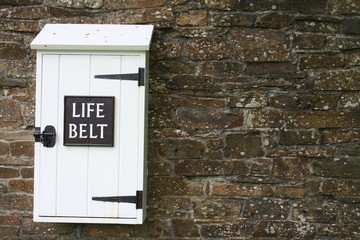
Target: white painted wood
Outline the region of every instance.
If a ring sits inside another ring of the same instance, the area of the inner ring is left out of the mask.
[[[150,42],[154,25],[116,25],[94,24],[47,24],[30,45],[33,49],[54,50],[88,50],[92,51],[97,50],[109,50],[113,51],[123,50],[128,51],[149,50]]]
[[[56,52],[46,51],[37,55],[45,62],[39,65],[37,89],[38,95],[36,124],[40,124],[43,129],[48,121],[52,122],[57,131],[57,143],[54,148],[44,148],[40,143],[36,143],[35,162],[35,195],[34,220],[48,222],[101,223],[132,224],[141,224],[145,218],[144,209],[135,209],[135,204],[127,203],[111,203],[97,202],[90,199],[94,196],[131,195],[136,195],[136,190],[144,190],[144,157],[146,146],[144,138],[146,116],[143,112],[146,107],[145,87],[139,87],[137,81],[126,81],[94,79],[94,74],[136,73],[139,67],[146,67],[146,53],[96,52],[89,53],[81,52]],[[115,132],[114,147],[85,147],[63,146],[64,102],[64,95],[105,96],[115,96]],[[146,199],[146,191],[143,198]]]
[[[59,107],[58,117],[59,125],[59,133],[58,154],[59,152],[57,171],[58,171],[57,188],[57,216],[87,216],[87,192],[88,170],[88,156],[89,154],[88,147],[66,147],[63,145],[64,107],[64,96],[71,95],[87,96],[89,94],[90,80],[90,73],[89,69],[90,63],[90,55],[60,55],[59,73]]]
[[[134,81],[121,81],[121,96],[120,100],[121,104],[120,109],[120,127],[119,131],[120,135],[120,163],[119,170],[120,174],[119,189],[119,194],[123,196],[132,196],[136,195],[137,186],[138,150],[138,128],[139,124],[138,115],[138,106],[139,102],[138,93],[139,89],[138,82]],[[122,74],[138,72],[140,57],[138,56],[122,56],[121,70]],[[133,203],[119,203],[119,212],[120,216],[128,217],[132,217],[136,216],[136,209]]]
[[[119,128],[120,104],[120,86],[121,82],[118,80],[94,79],[94,75],[103,74],[120,74],[121,56],[101,56],[91,55],[91,79],[89,96],[115,96],[115,101],[114,112],[115,116],[114,123],[114,147],[89,147],[89,159],[88,196],[88,216],[93,217],[119,217],[118,210],[118,203],[94,201],[93,202],[92,197],[110,196],[118,196],[119,174],[119,154],[120,150],[119,145],[119,141],[120,135],[118,134]]]
[[[59,61],[59,55],[44,55],[42,59],[42,77],[44,80],[41,87],[39,86],[41,90],[41,99],[46,99],[46,101],[41,102],[38,104],[42,112],[47,113],[41,115],[39,125],[42,132],[47,125],[53,125],[55,129],[59,129],[58,120],[58,85],[59,81],[58,77],[59,73],[58,67]],[[55,144],[54,148],[50,148],[40,147],[40,157],[45,160],[40,162],[39,167],[40,176],[39,187],[40,192],[46,193],[39,196],[39,214],[42,215],[47,216],[56,214],[55,205],[56,207],[56,187],[57,175],[56,171],[57,163],[57,153],[59,144]]]

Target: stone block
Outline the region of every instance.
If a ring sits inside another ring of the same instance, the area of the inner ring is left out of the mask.
[[[180,13],[178,18],[177,19],[177,24],[180,26],[193,26],[198,27],[207,25],[208,21],[208,15],[207,11],[196,11],[192,10],[192,11]]]
[[[265,92],[253,91],[247,91],[245,92],[240,92],[230,99],[230,107],[243,108],[257,108],[266,107],[268,104],[268,100]]]
[[[33,193],[34,182],[32,180],[14,179],[15,180],[10,180],[8,183],[10,190],[14,192],[32,193]]]
[[[289,14],[275,12],[271,12],[259,16],[256,20],[254,26],[256,27],[269,28],[280,29],[284,28],[289,27],[293,20],[293,17]]]
[[[360,209],[360,204],[358,203],[356,204],[343,204],[340,206],[339,217],[341,222],[347,224],[354,224],[359,225],[360,221],[359,215]]]
[[[255,20],[255,16],[254,15],[241,13],[239,12],[235,14],[233,13],[223,12],[219,12],[221,13],[213,13],[212,16],[212,24],[217,27],[237,26],[242,26],[249,27],[253,25]]]
[[[338,213],[338,208],[336,203],[328,201],[316,200],[309,200],[296,202],[293,206],[294,206],[292,218],[293,220],[298,221],[308,222],[315,223],[335,223],[336,218]]]
[[[337,15],[349,15],[358,14],[360,10],[360,2],[356,0],[349,0],[345,1],[339,0],[329,0],[330,12],[331,13]]]
[[[213,9],[226,10],[232,10],[234,7],[236,3],[236,0],[224,0],[220,1],[216,0],[202,0],[202,1],[206,7]]]
[[[360,186],[360,181],[358,180],[325,180],[323,183],[321,190],[321,193],[332,196],[360,196],[360,190],[359,192]]]
[[[96,237],[130,237],[134,235],[134,229],[132,226],[128,225],[119,225],[99,224],[87,224],[83,226],[82,232],[85,236]],[[73,225],[69,224],[69,227]]]
[[[22,19],[43,19],[48,17],[48,11],[46,7],[40,6],[33,6],[29,7],[24,7],[8,8],[4,8],[0,10],[0,18]]]
[[[200,158],[204,155],[205,149],[205,145],[201,141],[189,139],[167,139],[158,144],[158,148],[159,154],[162,158],[167,159],[196,159]]]
[[[294,64],[286,62],[278,62],[280,63],[274,62],[269,62],[271,63],[264,62],[266,63],[248,63],[246,68],[245,73],[251,75],[256,75],[277,74],[287,74],[296,73],[297,71],[297,66]]]
[[[35,32],[35,33],[40,31],[40,25],[38,21],[34,20],[19,20],[1,19],[0,22],[0,30],[6,31],[25,32]]]
[[[211,195],[218,196],[235,196],[256,197],[264,197],[271,196],[273,192],[271,186],[266,184],[251,184],[243,183],[245,184],[223,183],[211,183],[210,187],[211,191]]]
[[[0,199],[0,206],[1,204],[2,208],[12,210],[28,210],[28,211],[32,210],[33,206],[33,197],[27,194],[9,193],[7,194],[2,194],[2,196]]]
[[[200,182],[191,182],[179,177],[161,177],[157,178],[150,178],[148,181],[148,197],[157,196],[155,197],[164,196],[180,196],[178,195],[192,196],[203,195],[203,184]]]
[[[355,110],[359,110],[360,108],[360,92],[345,92],[341,97],[339,103],[339,107],[343,109]]]
[[[21,44],[11,43],[0,43],[0,59],[21,59],[27,56],[27,50],[20,45]]]
[[[185,110],[177,111],[177,121],[180,127],[184,129],[224,129],[240,127],[243,125],[243,114],[225,113],[223,112],[205,111]]]
[[[303,187],[284,186],[276,186],[275,190],[274,191],[274,196],[280,197],[282,198],[299,199],[304,198],[305,194],[305,191]]]
[[[323,55],[319,56],[315,56],[314,55],[310,56],[300,57],[299,62],[299,68],[302,69],[311,69],[326,68],[343,67],[345,64],[344,58],[339,56],[325,56]]]
[[[282,200],[259,199],[250,199],[245,202],[242,217],[246,218],[255,219],[273,219],[282,220],[287,218],[289,210],[290,210],[290,206],[289,202]]]
[[[182,52],[182,46],[183,45],[178,42],[164,41],[154,41],[154,42],[151,46],[151,50],[150,57],[155,60],[171,59],[178,58],[181,56]]]
[[[288,35],[282,31],[274,31],[247,29],[238,29],[230,31],[230,35],[233,40],[234,51],[234,55],[236,59],[240,61],[251,62],[276,62],[291,61],[292,57],[291,56],[289,47],[290,43]]]
[[[198,227],[197,226],[194,222],[193,220],[187,219],[173,219],[172,221],[172,225],[175,237],[198,237],[200,236]]]
[[[104,6],[106,9],[113,10],[117,10],[133,8],[144,8],[157,7],[161,6],[165,4],[167,0],[120,0],[104,0]]]
[[[262,156],[264,153],[262,147],[260,132],[252,131],[254,132],[245,132],[233,134],[230,134],[226,136],[226,146],[224,149],[224,154],[226,158],[245,158]]]
[[[17,169],[9,167],[0,167],[0,179],[17,178],[19,175],[19,173]]]
[[[213,160],[185,160],[180,162],[175,165],[175,173],[180,176],[211,176],[232,175],[247,175],[249,171],[248,166],[242,161],[235,161]]]
[[[246,117],[247,117],[246,122],[248,126],[248,127],[255,128],[280,128],[284,126],[285,120],[283,112],[278,110],[279,109],[267,108],[269,109],[255,110],[251,110]]]
[[[279,144],[284,145],[312,145],[319,144],[320,139],[320,135],[318,131],[314,130],[286,130],[280,132]]]
[[[290,239],[310,239],[314,236],[315,232],[315,227],[307,223],[288,221],[260,221],[257,225],[255,231],[255,237],[263,237],[281,239],[281,238]]]
[[[333,129],[335,130],[328,130],[322,131],[322,143],[327,144],[343,143],[350,142],[359,141],[360,139],[360,131],[358,130],[339,130]]]
[[[246,66],[242,63],[230,61],[208,61],[203,64],[201,69],[201,73],[208,75],[217,76],[223,76],[227,77],[236,76],[244,72]]]
[[[15,157],[25,156],[26,157],[33,157],[34,155],[34,142],[26,141],[16,141],[10,143],[10,151],[12,156]]]
[[[240,217],[241,209],[241,205],[239,200],[222,199],[218,199],[208,198],[203,201],[195,203],[195,218],[200,219],[236,219]]]
[[[185,53],[186,51],[186,56],[193,60],[205,60],[229,58],[230,56],[231,48],[229,43],[226,39],[222,38],[214,38],[212,39],[202,39],[192,40],[188,41],[185,45],[186,48]]]
[[[354,158],[346,159],[318,159],[311,161],[311,165],[313,174],[317,176],[326,177],[330,177],[353,178],[360,178],[360,159],[355,157]]]
[[[222,223],[207,225],[203,225],[201,229],[201,235],[206,238],[222,238],[245,237],[251,237],[253,232],[254,226],[253,222],[241,220],[243,221],[239,221],[230,223]]]
[[[298,31],[308,32],[323,33],[339,33],[341,25],[339,20],[337,19],[332,19],[328,21],[327,21],[320,18],[318,19],[297,19],[295,22],[295,26]]]
[[[321,49],[324,47],[326,38],[324,35],[312,34],[295,34],[293,38],[293,45],[295,49],[301,49],[310,50],[317,49]]]
[[[308,162],[306,158],[277,158],[273,160],[273,165],[272,174],[273,176],[282,177],[299,178],[303,178],[308,176],[309,172],[308,165],[307,167]]]

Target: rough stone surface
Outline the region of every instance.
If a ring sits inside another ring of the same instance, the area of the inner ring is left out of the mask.
[[[8,240],[103,239],[237,239],[260,240],[311,239],[360,239],[360,225],[360,129],[360,44],[359,37],[360,1],[353,0],[199,0],[0,0],[0,239]],[[154,28],[149,55],[149,93],[147,181],[147,217],[143,225],[33,223],[32,216],[34,169],[34,139],[32,135],[35,125],[36,51],[30,49],[30,42],[46,23],[135,24],[153,24]]]

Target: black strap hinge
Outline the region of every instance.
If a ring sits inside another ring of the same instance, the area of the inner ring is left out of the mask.
[[[143,200],[143,191],[137,191],[136,194],[136,196],[114,196],[96,197],[92,197],[92,200],[97,201],[113,202],[126,203],[135,203],[136,205],[136,209],[142,209],[143,207],[142,198]]]
[[[107,74],[95,75],[94,78],[99,79],[120,80],[123,80],[138,81],[138,86],[143,86],[145,85],[145,81],[144,68],[139,68],[138,71],[138,73],[122,74]]]

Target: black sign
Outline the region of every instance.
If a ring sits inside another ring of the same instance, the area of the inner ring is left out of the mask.
[[[80,96],[65,96],[64,99],[65,103],[64,108],[64,145],[69,146],[113,146],[114,138],[114,97]]]

